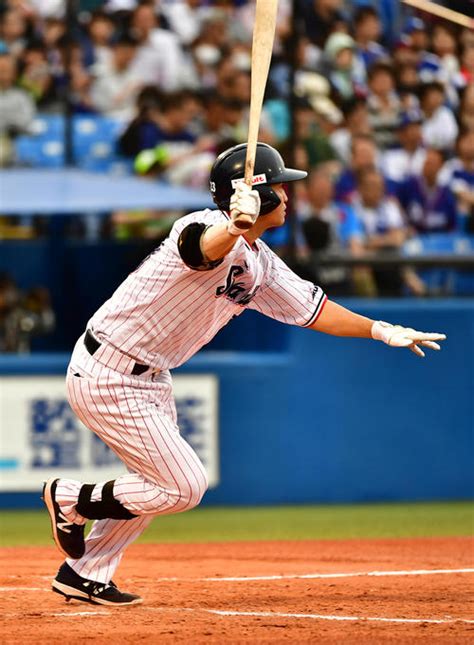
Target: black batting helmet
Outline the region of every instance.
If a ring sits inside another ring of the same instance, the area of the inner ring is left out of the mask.
[[[285,183],[302,179],[308,176],[306,172],[300,170],[285,168],[284,162],[278,151],[267,144],[257,143],[253,182],[253,188],[259,191],[261,201],[260,216],[269,213],[279,205],[281,200],[271,187],[272,184]],[[238,180],[243,180],[244,176],[247,144],[240,144],[225,151],[219,155],[213,165],[210,175],[210,188],[215,204],[222,210],[229,210],[229,202]]]

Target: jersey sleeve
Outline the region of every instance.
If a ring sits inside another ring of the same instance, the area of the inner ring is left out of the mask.
[[[311,326],[317,319],[324,307],[327,297],[321,288],[309,281],[304,280],[297,275],[273,252],[266,248],[269,261],[269,265],[265,282],[248,305],[248,307],[256,310],[263,314],[280,322],[305,327]]]

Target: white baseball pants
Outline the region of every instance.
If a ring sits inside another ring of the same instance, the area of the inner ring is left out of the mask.
[[[127,467],[129,472],[117,478],[113,490],[115,498],[127,509],[139,517],[129,520],[96,520],[87,538],[85,555],[79,560],[67,559],[68,564],[82,577],[106,583],[110,581],[128,545],[136,539],[156,515],[182,512],[198,505],[207,488],[207,475],[195,452],[179,433],[170,372],[166,371],[153,375],[125,375],[102,364],[87,352],[81,337],[75,347],[68,370],[66,381],[70,405],[81,421],[94,432],[114,451]],[[68,521],[86,522],[75,510],[82,482],[60,479],[55,497]],[[103,482],[95,486],[91,498],[94,502],[101,498]]]

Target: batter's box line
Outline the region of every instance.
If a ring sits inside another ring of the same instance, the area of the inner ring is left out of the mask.
[[[349,572],[298,574],[291,574],[256,576],[226,577],[222,576],[195,578],[169,577],[164,577],[156,579],[159,582],[249,582],[268,581],[291,580],[331,579],[338,578],[363,577],[404,576],[440,575],[447,574],[465,574],[474,573],[474,568],[464,568],[460,569],[405,570],[387,571]]]
[[[218,616],[224,618],[228,617],[239,618],[262,618],[285,619],[308,619],[324,621],[359,622],[376,622],[410,624],[453,624],[457,623],[470,624],[474,624],[474,620],[462,618],[403,618],[352,616],[328,615],[301,613],[271,612],[265,611],[248,611],[226,610],[195,608],[160,608],[142,607],[143,610],[154,612],[181,612],[204,613]]]

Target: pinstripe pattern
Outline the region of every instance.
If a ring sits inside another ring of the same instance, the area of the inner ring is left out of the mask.
[[[233,317],[249,307],[284,323],[306,326],[312,324],[324,306],[325,296],[320,288],[298,277],[260,240],[252,248],[242,236],[221,264],[212,270],[199,272],[188,268],[179,257],[177,242],[182,229],[192,222],[215,223],[225,221],[227,216],[219,211],[202,211],[182,218],[174,226],[169,238],[132,273],[92,318],[88,326],[101,344],[92,357],[86,350],[83,335],[74,349],[66,380],[69,401],[77,416],[113,450],[129,471],[115,480],[113,496],[137,517],[128,521],[106,519],[95,522],[86,540],[86,553],[80,560],[68,560],[68,564],[82,577],[107,583],[113,575],[127,546],[137,538],[155,515],[181,512],[198,505],[207,487],[206,474],[197,456],[179,433],[169,370],[183,363],[206,343]],[[77,524],[85,521],[75,510],[82,482],[59,479],[56,498],[65,516]],[[140,376],[131,376],[135,361],[162,371],[154,376],[150,371]],[[101,498],[103,482],[94,487],[92,499],[96,501]]]
[[[66,379],[69,402],[79,418],[114,450],[130,471],[115,480],[114,497],[139,518],[129,521],[107,520],[96,521],[86,541],[86,554],[79,560],[67,560],[71,567],[81,576],[108,583],[119,563],[124,550],[142,531],[155,515],[182,512],[198,505],[207,487],[207,479],[204,469],[197,456],[178,431],[170,373],[165,371],[155,376],[142,377],[126,376],[101,364],[87,353],[81,338],[76,345]],[[59,479],[56,498],[67,518],[77,522],[79,518],[74,510],[81,484],[70,480]],[[93,499],[99,498],[101,485],[97,485],[93,492]]]

